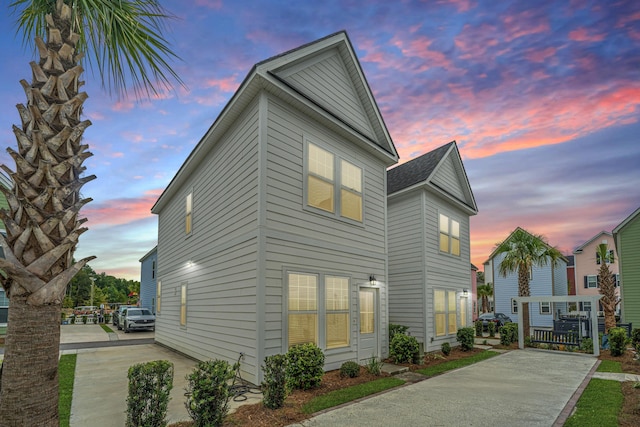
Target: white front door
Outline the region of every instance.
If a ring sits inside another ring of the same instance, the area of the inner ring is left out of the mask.
[[[360,362],[364,363],[373,357],[380,357],[379,347],[378,320],[378,289],[372,288],[360,288],[359,295],[359,312],[360,316],[359,335],[359,344],[358,353]]]

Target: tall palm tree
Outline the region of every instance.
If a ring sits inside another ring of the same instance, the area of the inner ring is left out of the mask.
[[[0,237],[6,259],[0,259],[0,281],[10,300],[4,359],[0,381],[0,422],[4,425],[58,426],[58,363],[61,305],[68,282],[93,256],[74,262],[73,256],[79,236],[87,230],[82,224],[87,220],[78,216],[81,208],[92,199],[81,197],[80,188],[96,176],[84,176],[83,162],[92,155],[81,141],[84,132],[91,122],[80,118],[87,93],[80,92],[83,54],[86,50],[93,57],[102,77],[103,86],[123,95],[128,80],[133,81],[133,90],[138,96],[169,87],[172,78],[179,80],[166,61],[173,56],[160,33],[162,19],[169,17],[155,0],[16,0],[10,5],[17,14],[19,29],[23,31],[25,40],[34,40],[40,60],[31,62],[32,82],[20,81],[26,95],[26,105],[17,105],[22,125],[13,127],[18,149],[7,148],[15,163],[15,172],[5,165],[0,166],[13,178],[14,186],[10,192],[2,189],[10,207],[0,212],[8,233]]]
[[[481,299],[482,313],[487,313],[489,305],[488,300],[489,297],[493,296],[493,283],[486,283],[488,284],[478,285],[477,288],[477,294]]]
[[[493,255],[505,254],[499,266],[498,271],[501,276],[505,277],[511,273],[517,273],[518,279],[518,296],[522,297],[526,297],[530,296],[530,288],[529,284],[530,272],[534,266],[544,266],[551,262],[552,268],[562,256],[561,252],[554,247],[550,246],[542,235],[534,235],[518,227],[506,240],[497,245]],[[530,332],[529,304],[524,304],[522,308],[523,310],[523,330],[527,336]]]
[[[607,243],[598,244],[596,251],[597,257],[600,261],[600,265],[598,273],[598,279],[599,293],[603,296],[600,300],[604,311],[605,329],[605,334],[608,334],[609,329],[616,327],[615,311],[616,307],[619,302],[615,292],[615,279],[610,270],[609,263],[614,261],[613,253],[609,251]]]

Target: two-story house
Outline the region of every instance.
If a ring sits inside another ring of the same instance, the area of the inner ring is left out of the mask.
[[[574,257],[574,263],[576,295],[599,295],[599,285],[598,274],[602,261],[597,253],[598,246],[601,244],[607,244],[610,256],[607,263],[611,272],[615,279],[616,287],[616,296],[619,296],[619,278],[618,257],[616,252],[612,233],[606,231],[602,231],[579,246],[573,251]],[[578,311],[598,311],[602,316],[602,306],[592,307],[590,302],[581,302]],[[619,312],[619,308],[615,312]]]
[[[499,274],[499,267],[505,255],[499,254],[494,250],[485,263],[485,280],[493,279],[494,287],[494,296],[495,312],[503,313],[510,317],[514,322],[518,322],[518,305],[515,299],[518,295],[518,276],[517,272],[507,274],[506,277]],[[568,296],[567,275],[566,271],[568,259],[562,255],[553,266],[550,260],[543,266],[534,266],[529,272],[530,297],[563,296]],[[560,314],[568,313],[568,302],[531,302],[529,307],[530,323],[531,327],[553,327],[553,319],[557,320]],[[514,232],[521,228],[517,228],[505,240],[509,239]]]
[[[633,327],[640,327],[640,208],[638,208],[613,229],[613,236],[619,260],[620,287],[622,301],[621,318],[622,323],[632,323]]]
[[[439,350],[443,342],[456,343],[456,333],[459,328],[471,325],[474,296],[471,291],[470,247],[469,218],[477,213],[477,206],[457,146],[454,141],[388,171],[388,225],[389,247],[389,314],[391,323],[406,325],[425,351]]]
[[[313,342],[325,352],[325,369],[337,369],[344,361],[388,356],[387,195],[387,168],[398,162],[398,156],[347,34],[340,32],[256,64],[151,209],[159,219],[157,255],[158,259],[156,341],[198,359],[237,360],[240,355],[242,377],[255,384],[262,380],[261,366],[266,356],[284,353],[294,344]]]
[[[149,308],[155,315],[156,311],[157,274],[157,246],[156,246],[142,257],[139,261],[141,265],[140,289],[139,300],[141,307]]]

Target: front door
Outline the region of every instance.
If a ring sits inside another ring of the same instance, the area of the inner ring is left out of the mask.
[[[360,315],[359,338],[359,348],[358,353],[360,362],[364,363],[372,357],[380,358],[379,350],[378,321],[378,289],[372,288],[360,288],[359,295],[359,311]]]

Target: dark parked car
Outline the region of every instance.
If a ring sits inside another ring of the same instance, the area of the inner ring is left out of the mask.
[[[125,309],[120,319],[123,328],[125,333],[129,333],[131,330],[144,329],[148,329],[155,330],[155,317],[149,309],[135,307]]]
[[[121,305],[113,312],[112,317],[112,325],[117,326],[118,330],[122,329],[122,322],[120,322],[121,317],[124,311],[128,308],[136,307],[137,306],[127,305]]]
[[[511,318],[502,313],[486,313],[479,316],[478,320],[483,322],[483,329],[488,329],[489,322],[493,322],[496,326],[496,330],[508,322],[512,322]]]

